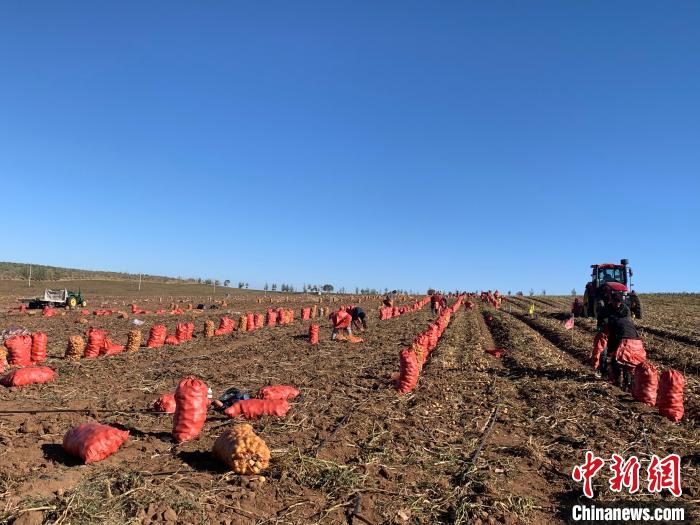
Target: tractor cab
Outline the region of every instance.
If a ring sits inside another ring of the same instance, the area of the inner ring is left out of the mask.
[[[631,290],[633,272],[627,259],[621,259],[620,264],[608,263],[591,265],[591,281],[586,284],[584,296],[584,315],[596,317],[598,309],[607,304],[612,293],[622,293],[624,301],[636,318],[641,318],[641,305],[635,292]]]

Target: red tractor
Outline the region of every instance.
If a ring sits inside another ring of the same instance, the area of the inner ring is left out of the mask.
[[[592,271],[592,280],[586,284],[583,302],[584,306],[584,315],[595,317],[598,310],[607,304],[613,292],[622,293],[624,301],[630,309],[634,317],[641,319],[642,313],[640,300],[636,293],[631,290],[633,271],[628,265],[629,261],[623,258],[619,264],[601,264],[591,265]]]

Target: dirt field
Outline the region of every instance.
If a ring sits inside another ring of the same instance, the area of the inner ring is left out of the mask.
[[[146,309],[227,299],[227,307],[180,315],[142,316],[144,336],[152,324],[163,323],[172,331],[177,321],[195,321],[195,339],[180,345],[73,362],[62,359],[69,335],[82,334],[88,325],[108,329],[116,342],[124,345],[129,320],[88,315],[89,325],[76,324],[79,312],[50,318],[5,312],[27,293],[16,283],[0,282],[0,330],[15,325],[49,334],[47,365],[58,371],[57,379],[50,384],[0,390],[0,410],[86,409],[82,412],[0,415],[0,523],[183,523],[220,524],[557,523],[566,521],[572,503],[585,500],[570,474],[588,449],[607,459],[613,452],[646,460],[651,455],[681,455],[683,496],[612,493],[607,486],[608,474],[595,478],[596,506],[611,501],[680,502],[693,511],[700,500],[699,450],[700,368],[700,295],[642,296],[644,319],[638,323],[649,357],[663,370],[673,367],[686,374],[686,417],[677,425],[596,376],[587,365],[594,329],[593,320],[577,320],[572,332],[563,327],[571,301],[566,297],[511,298],[497,311],[477,301],[477,308],[456,313],[424,370],[414,393],[397,397],[390,376],[398,370],[398,352],[433,320],[429,307],[384,321],[378,321],[379,299],[344,296],[329,306],[358,302],[370,315],[370,327],[361,344],[331,342],[329,320],[321,320],[321,342],[316,348],[307,344],[308,322],[300,322],[298,308],[319,302],[316,296],[274,294],[272,306],[297,308],[294,324],[204,339],[203,320],[250,311],[263,312],[270,304],[270,296],[221,288],[214,297],[207,286],[147,283],[139,294],[133,283],[83,281],[80,286],[93,308],[125,309],[133,300]],[[210,457],[211,446],[231,420],[213,412],[197,440],[177,445],[171,439],[172,417],[134,411],[147,410],[160,393],[171,392],[186,374],[204,379],[216,396],[232,385],[253,392],[265,384],[291,384],[302,390],[285,419],[266,418],[251,423],[273,452],[265,482],[232,474]],[[62,437],[73,424],[95,420],[129,430],[130,438],[115,454],[103,461],[85,466],[62,453]],[[484,351],[495,347],[507,350],[500,360]],[[526,313],[531,301],[537,304],[534,319]]]

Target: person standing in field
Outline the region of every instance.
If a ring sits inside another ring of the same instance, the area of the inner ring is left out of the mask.
[[[600,311],[597,324],[598,331],[608,330],[608,340],[607,347],[601,356],[601,374],[608,370],[610,381],[626,390],[631,389],[632,373],[634,366],[645,361],[646,355],[642,342],[632,320],[630,310],[624,302],[621,293],[613,293],[608,302]],[[607,362],[608,358],[610,359],[608,369]]]
[[[431,297],[430,304],[431,302],[431,312],[435,315],[440,312],[439,311],[442,297],[441,297],[440,293],[436,291]]]

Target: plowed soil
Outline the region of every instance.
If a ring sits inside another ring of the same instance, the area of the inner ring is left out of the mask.
[[[358,301],[370,315],[370,327],[360,345],[330,341],[330,323],[321,319],[321,342],[316,348],[307,344],[308,322],[299,321],[299,307],[319,303],[316,296],[274,294],[272,306],[296,307],[294,324],[205,339],[202,333],[203,320],[250,311],[263,312],[270,304],[269,296],[227,290],[209,298],[207,289],[170,286],[160,294],[156,284],[141,295],[116,283],[93,285],[91,307],[123,308],[134,299],[144,308],[221,300],[229,293],[227,306],[179,316],[142,316],[144,337],[150,325],[162,322],[172,331],[177,321],[192,320],[196,324],[195,339],[180,345],[76,362],[63,360],[67,338],[92,326],[108,329],[117,343],[124,344],[130,320],[89,315],[87,325],[78,324],[79,312],[51,318],[10,313],[0,314],[1,329],[16,325],[49,334],[49,365],[59,373],[55,382],[0,391],[0,410],[80,409],[74,412],[0,414],[0,523],[127,523],[300,524],[323,523],[565,523],[575,501],[586,501],[570,474],[589,449],[608,459],[613,452],[642,459],[676,453],[682,457],[683,496],[611,493],[605,475],[595,480],[596,504],[613,501],[680,502],[691,511],[700,498],[697,345],[648,331],[643,333],[650,358],[663,368],[676,365],[686,373],[686,418],[676,425],[596,376],[586,363],[592,339],[592,322],[579,319],[572,335],[561,325],[569,306],[565,298],[540,298],[535,319],[526,314],[530,298],[507,300],[500,312],[481,304],[456,314],[427,364],[415,392],[399,397],[392,388],[392,374],[398,370],[398,353],[433,320],[429,307],[389,320],[378,322],[379,298],[342,297],[328,307]],[[301,391],[286,419],[266,418],[253,422],[254,430],[268,443],[273,459],[264,479],[236,476],[210,457],[212,443],[232,421],[212,411],[199,439],[176,446],[171,437],[172,417],[146,412],[160,393],[171,392],[186,374],[202,378],[218,395],[231,386],[252,392],[268,384],[291,384]],[[73,424],[94,420],[129,430],[130,438],[118,452],[101,462],[84,466],[62,452],[62,437]],[[4,284],[4,307],[16,306],[18,291]],[[653,301],[644,303],[650,327],[655,326]],[[499,360],[484,351],[495,347],[506,350]],[[673,334],[696,337],[676,323]],[[669,331],[669,323],[656,328]]]

